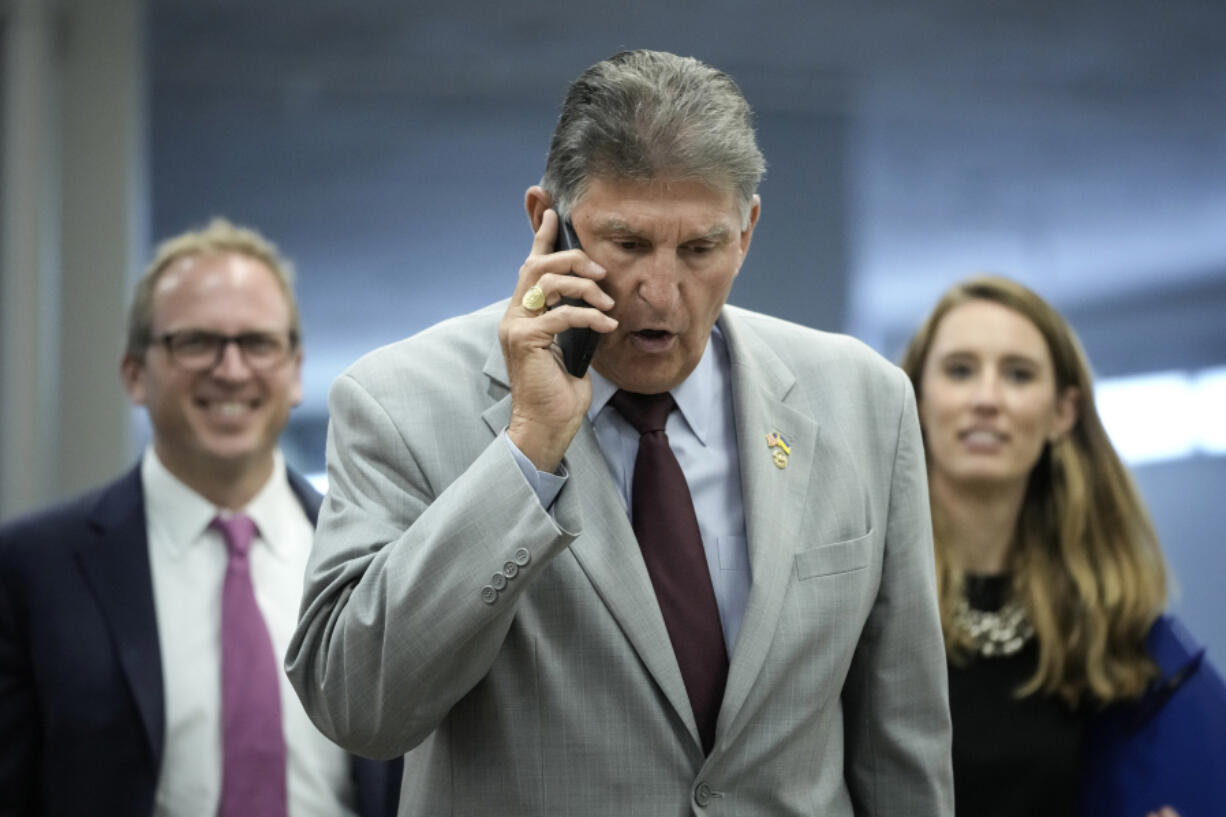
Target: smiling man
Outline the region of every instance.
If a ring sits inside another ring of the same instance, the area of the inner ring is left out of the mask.
[[[762,213],[757,188],[764,169],[747,104],[730,77],[694,59],[639,50],[619,54],[588,69],[571,86],[553,137],[543,180],[525,194],[534,240],[509,300],[371,353],[332,386],[328,457],[330,484],[308,570],[302,615],[287,657],[290,678],[320,729],[354,751],[406,760],[401,814],[618,815],[951,815],[952,805],[945,665],[936,602],[925,472],[912,390],[904,375],[861,344],[725,305]],[[589,330],[600,335],[589,372],[576,378],[563,366],[562,333]],[[554,251],[558,232],[569,222],[581,247]]]
[[[0,782],[0,815],[218,815],[222,817],[325,817],[394,814],[399,769],[351,757],[313,728],[279,667],[296,618],[319,495],[285,466],[276,442],[300,396],[300,329],[288,263],[257,233],[220,221],[164,243],[135,290],[120,373],[131,400],[147,410],[154,436],[139,465],[115,482],[79,500],[14,522],[0,529]]]

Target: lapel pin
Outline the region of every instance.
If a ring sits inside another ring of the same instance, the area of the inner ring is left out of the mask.
[[[790,454],[790,445],[784,436],[777,431],[773,431],[765,436],[768,448],[771,452],[773,462],[777,468],[782,469],[787,467]]]

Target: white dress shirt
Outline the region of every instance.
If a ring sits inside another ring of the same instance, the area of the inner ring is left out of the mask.
[[[228,557],[221,534],[207,527],[220,510],[168,472],[151,446],[146,449],[141,469],[165,701],[165,743],[156,796],[155,817],[214,817],[219,803],[221,772],[220,691],[220,617],[221,593]],[[259,531],[249,553],[257,604],[263,613],[279,666],[296,624],[313,528],[288,481],[282,455],[277,451],[273,476],[244,510],[256,523]],[[283,671],[280,676],[283,727],[287,746],[289,811],[291,817],[352,817],[354,797],[348,756],[313,727]]]
[[[722,333],[716,326],[697,368],[671,393],[679,409],[670,414],[666,426],[669,443],[685,475],[696,512],[729,656],[733,653],[749,595],[751,578],[730,378],[730,361]],[[593,398],[587,415],[629,516],[634,468],[640,435],[608,402],[618,388],[592,368]],[[507,440],[527,478],[546,507],[551,506],[567,476],[538,472],[508,437]]]

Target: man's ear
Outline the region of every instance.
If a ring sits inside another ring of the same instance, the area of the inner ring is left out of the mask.
[[[142,377],[144,366],[144,361],[132,354],[124,354],[120,363],[120,373],[124,388],[131,402],[137,405],[144,405],[147,397]]]
[[[745,228],[741,231],[740,238],[740,250],[737,268],[738,274],[741,265],[746,257],[752,238],[753,233],[761,213],[761,203],[760,196],[756,194],[753,197],[752,204]]]
[[[529,187],[525,195],[525,208],[529,217],[532,230],[534,234],[540,229],[545,211],[552,207],[552,198],[539,184]]]
[[[301,371],[304,356],[304,352],[300,344],[294,354],[291,364],[293,367],[293,380],[290,391],[291,405],[295,407],[301,405],[303,398],[303,389]]]

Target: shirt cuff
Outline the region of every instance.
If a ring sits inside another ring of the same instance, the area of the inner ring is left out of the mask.
[[[543,508],[549,510],[560,492],[566,481],[568,475],[564,466],[559,464],[559,473],[549,473],[538,470],[532,462],[515,444],[504,431],[502,435],[510,449],[521,471],[536,494]]]

